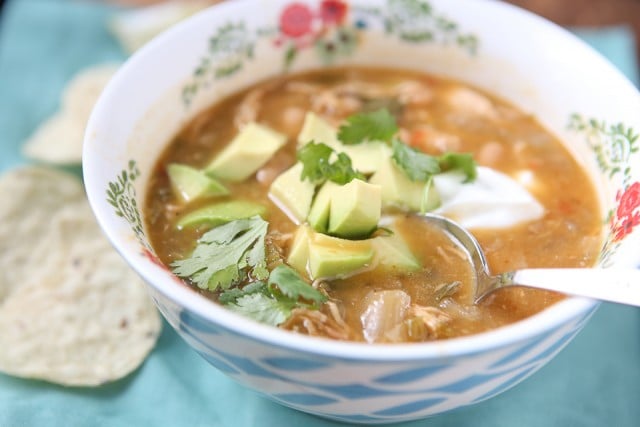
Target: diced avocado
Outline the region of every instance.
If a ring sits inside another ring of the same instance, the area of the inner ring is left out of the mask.
[[[418,260],[412,253],[403,238],[396,232],[393,235],[376,237],[371,240],[377,262],[377,266],[387,269],[396,269],[404,271],[413,271],[419,269],[421,266]]]
[[[301,146],[307,144],[312,141],[318,143],[324,143],[333,148],[339,143],[336,130],[328,122],[312,112],[307,112],[303,126],[298,138],[298,145]]]
[[[419,212],[424,212],[435,209],[440,204],[440,200],[431,180],[427,182],[415,182],[409,179],[403,171],[399,169],[393,160],[389,157],[388,159],[381,163],[380,168],[369,180],[370,184],[375,184],[381,187],[383,206],[396,206],[409,210]]]
[[[308,112],[301,132],[298,138],[298,144],[303,145],[313,141],[317,143],[323,143],[331,147],[337,152],[343,152],[351,158],[353,167],[360,172],[364,174],[372,174],[378,169],[383,160],[391,156],[390,148],[384,142],[367,142],[356,145],[344,145],[338,140],[337,131],[332,125],[325,120],[312,112]]]
[[[381,215],[381,190],[380,186],[365,182],[358,179],[354,179],[349,183],[334,189],[332,193],[330,211],[328,232],[333,235],[346,238],[367,238],[376,228]]]
[[[308,268],[312,279],[323,278],[345,277],[366,267],[371,264],[374,255],[374,251],[370,240],[353,241],[327,236],[319,233],[315,233],[308,247],[309,255]]]
[[[302,163],[297,163],[280,175],[272,182],[270,189],[270,198],[293,220],[299,224],[305,221],[311,208],[311,204],[315,190],[315,185],[307,180],[301,180],[301,175],[303,168]]]
[[[379,169],[369,180],[370,183],[381,186],[382,202],[384,206],[399,206],[414,211],[420,211],[424,188],[424,183],[411,181],[395,164],[390,156],[386,161],[382,162]]]
[[[342,144],[338,148],[334,147],[338,151],[343,151],[351,158],[353,167],[360,172],[366,175],[375,173],[380,167],[382,163],[392,155],[389,146],[382,142],[377,142],[373,141],[351,146]]]
[[[229,192],[226,187],[216,180],[208,176],[202,171],[187,165],[172,163],[167,166],[167,171],[173,191],[180,200],[186,203],[201,197],[209,197],[227,195]]]
[[[307,220],[310,226],[315,230],[319,232],[326,233],[328,228],[331,202],[331,198],[335,189],[340,186],[330,181],[326,181],[317,193],[314,200],[310,211]]]
[[[309,258],[309,244],[313,237],[314,233],[312,229],[306,225],[302,225],[297,230],[287,256],[287,263],[301,274],[308,274],[307,270],[307,266]]]
[[[264,216],[266,213],[266,207],[258,203],[242,200],[233,200],[233,201],[211,204],[195,210],[181,217],[175,226],[180,229],[205,225],[210,227],[214,227],[234,220],[248,218],[257,215]]]
[[[236,182],[243,181],[251,176],[263,165],[286,143],[287,137],[265,126],[255,123],[249,123],[240,132],[223,151],[216,156],[206,169],[207,173],[221,179]]]

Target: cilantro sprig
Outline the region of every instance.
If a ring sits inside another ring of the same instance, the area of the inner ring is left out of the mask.
[[[316,308],[327,300],[326,296],[303,280],[299,273],[290,267],[285,265],[279,265],[270,274],[268,282],[272,294],[278,295],[278,292],[284,297],[297,301],[301,299],[310,303],[312,307]]]
[[[172,271],[181,278],[189,279],[199,288],[214,291],[219,288],[227,289],[246,280],[250,276],[262,280],[268,278],[268,271],[266,267],[265,246],[265,238],[269,224],[258,215],[251,218],[236,220],[215,228],[206,233],[198,240],[196,248],[188,258],[176,261],[171,264]]]
[[[474,181],[477,176],[477,165],[471,153],[463,153],[447,152],[438,158],[441,171],[444,172],[452,170],[459,170],[465,174],[468,182]]]
[[[338,133],[338,138],[343,144],[348,145],[359,144],[366,141],[379,141],[391,143],[393,137],[399,131],[394,116],[390,114],[388,110],[383,108],[372,112],[361,113],[353,115],[346,119],[347,123],[341,126]]]
[[[197,245],[190,257],[170,264],[174,273],[180,277],[188,279],[200,288],[212,291],[222,290],[218,299],[220,303],[237,312],[245,315],[257,321],[277,326],[288,319],[294,309],[301,307],[316,309],[327,300],[326,296],[307,283],[295,270],[285,265],[280,265],[269,272],[266,265],[265,240],[268,224],[258,216],[247,219],[239,219],[217,227],[204,234],[198,241]],[[240,288],[241,284],[250,281],[246,286]]]
[[[338,184],[343,185],[348,183],[354,179],[365,179],[364,175],[354,169],[350,157],[344,153],[336,153],[334,149],[323,143],[317,143],[312,141],[300,148],[297,153],[297,157],[304,167],[301,176],[302,180],[306,179],[317,185],[324,183],[326,181],[332,181]]]
[[[476,164],[471,154],[467,153],[463,153],[447,152],[440,156],[433,156],[426,154],[407,145],[396,139],[392,144],[392,157],[395,162],[412,181],[423,182],[427,182],[433,175],[452,170],[459,170],[465,174],[467,181],[472,181],[476,178],[477,174]]]
[[[344,145],[352,145],[359,144],[369,141],[381,141],[391,145],[393,152],[392,156],[395,162],[400,168],[412,181],[427,182],[433,175],[455,169],[460,170],[466,175],[467,181],[472,181],[477,177],[476,164],[470,154],[449,152],[437,157],[428,155],[407,145],[396,137],[399,129],[394,116],[385,108],[374,111],[356,114],[347,118],[346,123],[339,128],[338,138]]]
[[[296,271],[285,265],[280,265],[271,272],[268,282],[256,282],[248,285],[243,288],[234,288],[221,293],[219,301],[230,309],[260,322],[278,326],[289,318],[294,309],[302,307],[316,309],[327,300],[326,296],[304,281]]]
[[[392,157],[395,162],[412,181],[426,182],[432,176],[440,172],[440,166],[437,158],[423,153],[407,145],[394,138],[392,145]]]

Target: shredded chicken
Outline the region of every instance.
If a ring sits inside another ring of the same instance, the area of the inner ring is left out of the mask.
[[[334,302],[329,302],[325,304],[326,310],[321,311],[302,308],[294,309],[289,319],[281,325],[282,328],[307,335],[326,337],[339,340],[349,340],[353,339],[353,333],[340,314],[339,310]]]
[[[306,110],[302,108],[298,107],[286,107],[282,112],[280,122],[282,126],[282,132],[292,135],[293,134],[297,135],[300,131],[304,122],[306,114]]]
[[[388,97],[389,95],[389,91],[384,89],[382,86],[359,81],[351,81],[335,86],[335,91],[337,95],[356,97],[362,99],[372,99]]]
[[[410,144],[424,152],[436,155],[451,151],[460,151],[461,141],[459,137],[455,135],[440,131],[428,125],[423,125],[415,128],[410,134]]]
[[[423,83],[416,81],[407,81],[386,87],[359,81],[352,81],[327,89],[320,85],[298,82],[291,82],[285,87],[290,92],[309,96],[311,100],[311,109],[316,113],[322,116],[333,124],[339,124],[342,119],[369,107],[376,106],[376,109],[385,106],[390,109],[396,109],[389,105],[392,99],[399,106],[407,104],[423,105],[431,101],[433,95],[429,87]]]
[[[449,106],[461,113],[481,117],[487,119],[494,120],[499,117],[499,113],[490,99],[476,91],[466,88],[461,88],[457,87],[448,92],[446,100]]]
[[[362,108],[362,101],[355,97],[351,96],[341,96],[334,90],[325,90],[316,95],[312,96],[312,100],[311,107],[313,111],[327,118],[341,119],[357,112]]]
[[[477,155],[476,159],[479,164],[491,167],[494,166],[504,159],[505,155],[505,149],[503,145],[495,141],[491,141],[483,145],[483,146]]]
[[[434,339],[438,337],[438,332],[440,328],[448,323],[452,320],[452,317],[441,309],[435,307],[431,307],[412,304],[409,310],[409,316],[419,318],[427,328],[429,334],[429,338]]]
[[[428,104],[433,98],[433,93],[429,87],[422,83],[416,81],[408,80],[394,86],[391,95],[398,98],[398,99],[402,104],[423,105]]]
[[[241,129],[246,125],[257,120],[258,115],[261,105],[262,100],[267,90],[263,88],[259,88],[251,91],[245,96],[237,108],[234,120],[234,124],[236,128]]]

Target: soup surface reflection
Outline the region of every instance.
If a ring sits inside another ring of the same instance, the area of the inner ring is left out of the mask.
[[[289,75],[258,84],[223,100],[197,116],[176,136],[156,164],[144,209],[146,224],[154,250],[164,263],[175,268],[176,262],[189,258],[204,234],[218,226],[205,221],[192,226],[179,226],[181,218],[209,206],[238,200],[265,208],[254,211],[268,222],[265,258],[268,271],[291,261],[301,226],[310,229],[304,238],[322,243],[323,239],[304,217],[298,224],[273,194],[274,182],[296,163],[300,148],[299,138],[310,112],[338,130],[352,116],[384,110],[397,124],[396,140],[435,158],[446,153],[471,153],[478,168],[489,168],[512,178],[544,208],[541,217],[503,226],[478,226],[471,229],[484,249],[493,273],[526,267],[587,267],[593,265],[598,254],[602,225],[597,197],[587,174],[565,148],[532,117],[497,98],[458,82],[410,71],[364,68],[344,68]],[[474,334],[512,323],[542,310],[563,297],[557,293],[521,288],[500,290],[476,305],[470,304],[471,271],[465,254],[442,233],[430,229],[401,204],[385,203],[383,189],[380,225],[370,235],[351,237],[328,232],[329,237],[359,243],[373,239],[398,238],[420,267],[384,266],[379,253],[350,272],[343,262],[334,276],[312,277],[309,261],[297,270],[300,277],[324,297],[320,299],[310,294],[296,294],[297,303],[280,298],[289,291],[275,290],[273,274],[267,279],[252,271],[229,286],[203,288],[187,276],[185,283],[212,300],[229,304],[243,313],[260,311],[258,319],[295,332],[336,339],[372,342],[419,342]],[[167,168],[173,164],[187,165],[197,171],[205,171],[241,131],[253,122],[287,137],[285,143],[245,180],[227,179],[210,172],[228,191],[185,200],[178,195]],[[250,298],[227,293],[230,288],[240,291],[255,281],[266,284],[253,300],[265,303],[255,310],[245,307]],[[266,294],[278,308],[277,315],[267,314]],[[319,260],[318,271],[333,263]],[[365,172],[362,181],[365,186],[373,173]],[[320,193],[320,185],[314,188],[314,204]]]

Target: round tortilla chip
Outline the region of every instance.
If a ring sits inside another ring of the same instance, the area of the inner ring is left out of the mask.
[[[124,377],[139,366],[154,346],[161,329],[161,320],[140,279],[125,263],[103,235],[85,198],[83,187],[76,177],[57,171],[43,168],[28,167],[10,172],[0,178],[0,196],[9,201],[0,206],[0,371],[16,376],[39,379],[71,386],[98,385]]]
[[[93,108],[103,90],[119,68],[119,64],[105,64],[87,68],[72,78],[67,85],[62,95],[62,110],[74,117],[84,119],[84,122],[88,121]]]
[[[183,0],[181,1],[165,2],[123,11],[113,17],[108,23],[108,27],[126,52],[133,53],[160,33],[173,25],[203,9],[222,0]]]
[[[118,68],[116,64],[107,64],[89,68],[75,76],[67,85],[63,93],[60,110],[42,124],[32,135],[23,147],[23,154],[29,158],[46,163],[68,165],[81,163],[83,138],[85,129],[94,105],[107,84]]]
[[[56,114],[42,124],[30,138],[23,147],[23,154],[29,158],[47,163],[66,165],[77,164],[81,162],[81,153],[85,127],[84,123],[65,112]]]

